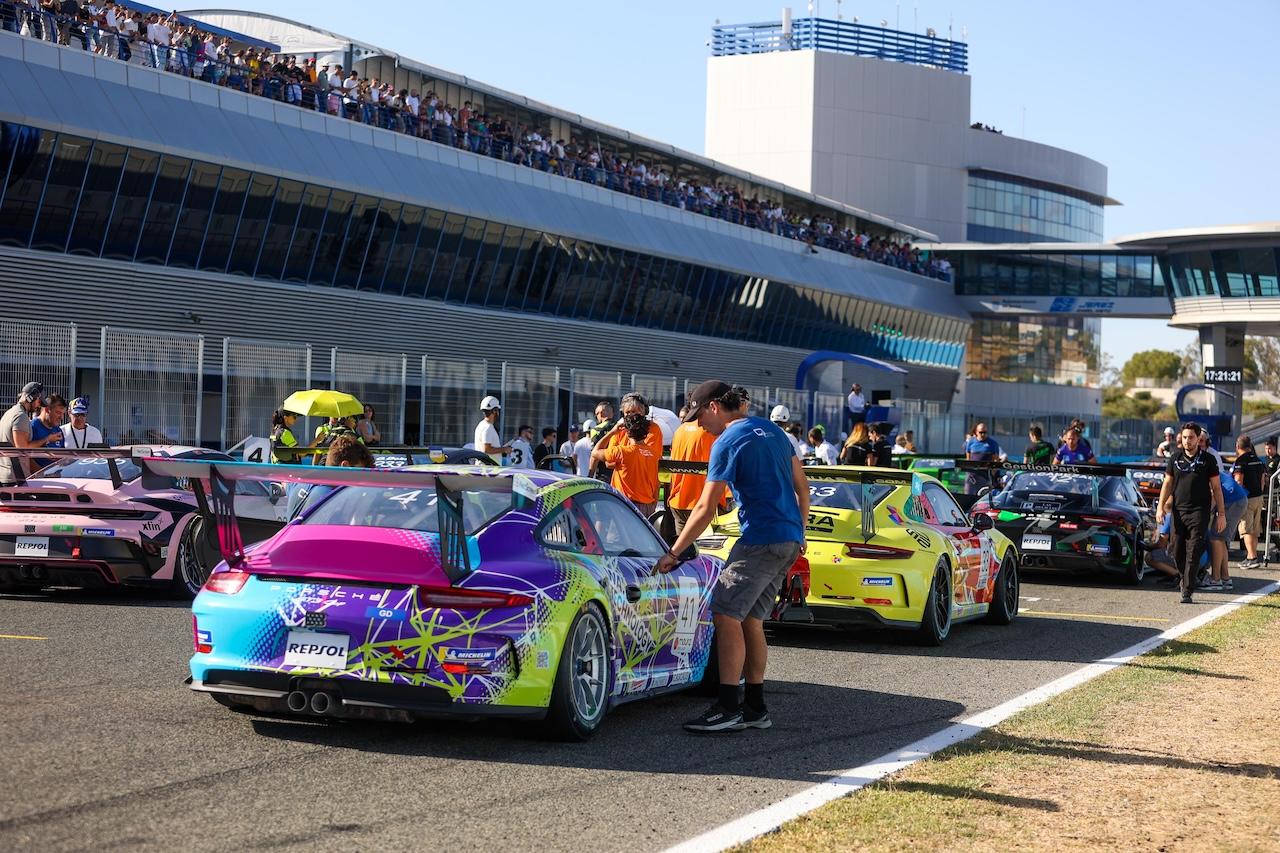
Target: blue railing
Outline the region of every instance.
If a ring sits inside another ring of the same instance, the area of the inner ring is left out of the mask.
[[[594,166],[584,159],[556,158],[509,133],[494,134],[481,122],[465,128],[449,124],[424,111],[419,114],[381,102],[376,104],[320,83],[309,83],[264,65],[258,69],[204,57],[196,48],[186,49],[152,44],[136,36],[132,40],[117,32],[107,32],[85,21],[57,15],[8,0],[0,0],[0,29],[163,70],[370,125],[577,180],[809,244],[814,252],[820,247],[950,283],[951,271],[927,252],[877,236],[864,241],[810,211],[788,211],[784,217],[770,216],[765,208],[741,198],[732,203],[712,201],[705,189],[691,184],[654,184],[628,173]]]
[[[713,57],[795,50],[819,50],[933,67],[960,73],[967,73],[967,44],[930,35],[924,35],[857,23],[810,17],[793,20],[789,36],[781,22],[713,26],[711,45]]]

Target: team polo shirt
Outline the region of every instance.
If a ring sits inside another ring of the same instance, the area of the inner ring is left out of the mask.
[[[804,541],[804,533],[792,475],[794,452],[781,429],[769,421],[758,417],[747,417],[733,421],[715,441],[709,458],[708,479],[728,484],[739,506],[740,541],[749,545]]]
[[[1189,458],[1183,450],[1179,450],[1170,457],[1166,470],[1167,477],[1172,478],[1173,502],[1176,509],[1182,512],[1195,513],[1207,512],[1212,505],[1211,481],[1219,476],[1219,468],[1216,460],[1210,453],[1198,452]]]

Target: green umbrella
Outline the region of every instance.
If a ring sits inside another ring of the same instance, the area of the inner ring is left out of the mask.
[[[282,404],[283,410],[313,417],[342,417],[361,414],[364,408],[361,402],[353,395],[338,391],[318,389],[293,392]]]

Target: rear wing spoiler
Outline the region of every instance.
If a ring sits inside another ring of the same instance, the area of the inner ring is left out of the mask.
[[[392,468],[418,464],[440,464],[446,462],[449,455],[458,449],[439,446],[376,445],[369,448],[377,468]],[[305,459],[316,457],[323,458],[328,451],[328,447],[313,447],[299,446],[291,447],[277,446],[271,451],[281,464],[298,463]]]
[[[476,466],[475,471],[462,474],[434,471],[267,464],[140,456],[134,460],[147,472],[162,476],[189,479],[201,513],[214,521],[220,556],[233,568],[243,564],[245,557],[235,506],[235,481],[245,480],[331,486],[414,487],[433,490],[437,498],[438,525],[440,533],[442,566],[449,577],[456,580],[470,573],[471,567],[462,514],[462,491],[467,490],[509,491],[532,500],[537,488],[519,475],[499,476],[504,468]],[[203,482],[208,482],[209,496],[204,495]]]
[[[109,473],[114,490],[122,487],[123,481],[118,468],[117,460],[131,458],[134,454],[134,447],[116,448],[100,445],[83,448],[18,448],[8,444],[0,446],[0,458],[21,459],[51,459],[55,461],[82,459],[107,459]],[[27,478],[21,465],[14,465],[18,486],[25,484]]]
[[[956,463],[957,470],[988,472],[1022,472],[1073,474],[1098,477],[1113,476],[1127,476],[1127,469],[1125,465],[1087,464],[1056,464],[1050,465],[1019,463],[997,460],[987,462],[962,460]]]

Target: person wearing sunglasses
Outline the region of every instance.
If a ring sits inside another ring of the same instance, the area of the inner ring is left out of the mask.
[[[1002,458],[1004,454],[999,444],[988,435],[988,429],[986,423],[978,423],[974,427],[971,437],[965,442],[964,453],[967,461],[992,462]],[[971,471],[966,474],[965,485],[965,494],[976,495],[982,488],[991,486],[990,471]]]

